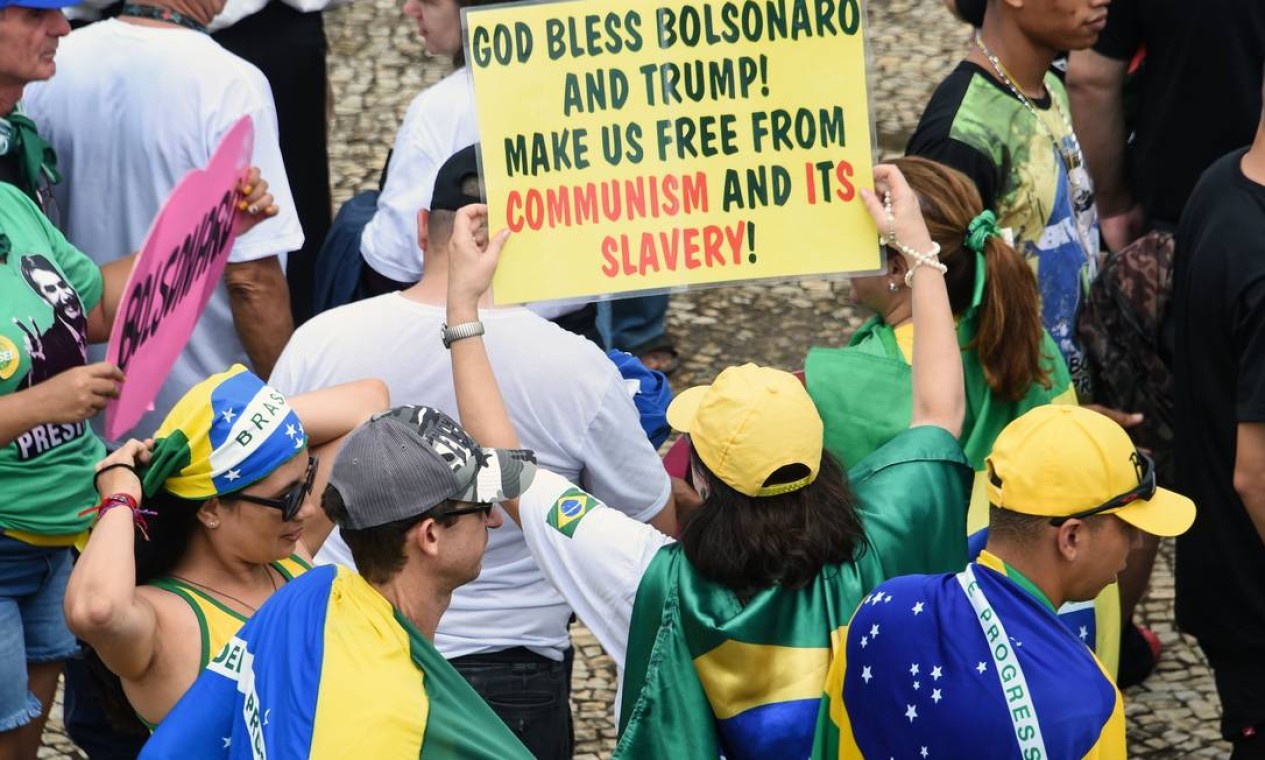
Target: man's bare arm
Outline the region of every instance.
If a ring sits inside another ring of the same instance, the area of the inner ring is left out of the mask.
[[[1265,423],[1240,423],[1237,428],[1237,442],[1234,473],[1234,485],[1262,541],[1265,542]]]
[[[278,257],[272,256],[248,262],[230,263],[224,271],[235,328],[258,376],[268,377],[293,331],[288,285]]]

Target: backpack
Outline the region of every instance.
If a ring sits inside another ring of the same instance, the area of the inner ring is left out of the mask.
[[[1118,252],[1107,255],[1078,315],[1077,330],[1093,381],[1094,399],[1081,399],[1124,411],[1142,413],[1145,421],[1127,431],[1137,446],[1151,451],[1161,484],[1171,483],[1173,476],[1173,408],[1171,372],[1163,359],[1163,319],[1171,296],[1174,250],[1174,236],[1168,231],[1152,231]]]

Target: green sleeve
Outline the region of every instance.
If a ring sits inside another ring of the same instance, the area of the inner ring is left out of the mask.
[[[957,440],[944,429],[934,426],[921,426],[905,430],[849,471],[851,486],[857,498],[868,542],[867,551],[875,553],[887,578],[918,573],[956,572],[966,565],[966,518],[973,478],[973,473]]]
[[[22,206],[29,215],[32,226],[37,227],[47,239],[52,256],[71,286],[75,289],[86,311],[91,311],[99,304],[103,291],[103,280],[99,266],[85,254],[68,242],[63,235],[28,197],[11,185],[0,183],[0,192],[6,193],[3,202]]]

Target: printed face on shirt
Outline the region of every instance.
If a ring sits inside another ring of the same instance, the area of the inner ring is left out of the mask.
[[[0,11],[0,83],[12,85],[22,85],[51,78],[56,71],[54,59],[60,37],[64,36],[70,32],[69,23],[59,9],[34,9],[11,6]]]
[[[1007,0],[1017,11],[1017,16],[1023,29],[1033,40],[1055,50],[1082,50],[1092,46],[1105,26],[1110,0]]]
[[[403,12],[417,23],[419,37],[423,38],[427,52],[433,55],[453,56],[462,48],[460,13],[460,8],[455,0],[406,0]]]
[[[28,278],[31,284],[36,290],[53,308],[58,317],[69,323],[74,323],[82,317],[83,313],[81,302],[75,292],[56,270],[49,269],[33,269],[28,273]]]

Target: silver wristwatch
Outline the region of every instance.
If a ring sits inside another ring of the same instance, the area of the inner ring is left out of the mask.
[[[443,325],[441,332],[443,344],[446,349],[451,347],[452,343],[462,339],[483,335],[485,332],[484,324],[480,321],[461,323],[454,326]]]

